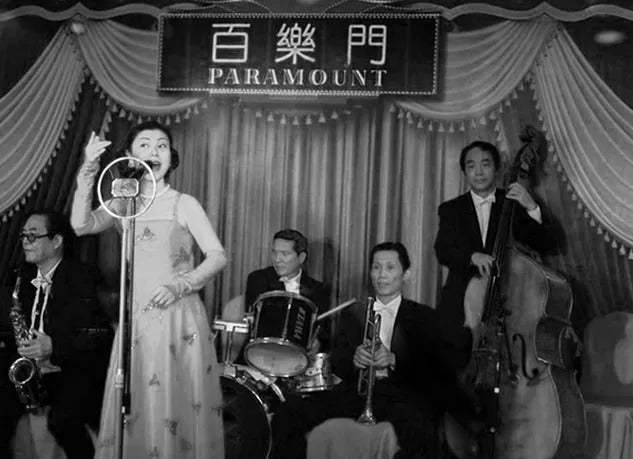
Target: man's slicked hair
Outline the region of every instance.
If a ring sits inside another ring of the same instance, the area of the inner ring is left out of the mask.
[[[274,235],[273,240],[280,239],[286,240],[294,242],[293,248],[299,256],[303,251],[307,257],[308,246],[308,241],[306,237],[300,232],[296,230],[292,229],[284,229],[279,231]]]
[[[373,264],[375,254],[380,251],[395,251],[398,255],[399,260],[404,272],[411,267],[411,263],[409,255],[407,250],[405,246],[400,242],[395,242],[387,241],[377,244],[372,247],[370,254],[370,264]]]
[[[500,154],[496,146],[491,143],[484,141],[477,140],[465,146],[462,150],[460,154],[459,162],[462,172],[466,171],[465,170],[465,164],[466,156],[472,149],[479,148],[483,151],[490,153],[492,157],[495,166],[495,170],[499,170],[500,166]]]

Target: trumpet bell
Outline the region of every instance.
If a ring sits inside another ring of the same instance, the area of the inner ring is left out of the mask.
[[[365,425],[374,425],[376,424],[376,420],[371,409],[372,408],[365,408],[365,409],[357,420],[358,423]]]

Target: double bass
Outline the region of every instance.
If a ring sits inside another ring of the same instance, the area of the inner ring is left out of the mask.
[[[516,204],[514,200],[504,199],[492,255],[496,265],[490,276],[474,277],[469,281],[464,298],[467,325],[473,330],[474,340],[470,362],[460,377],[462,384],[474,399],[477,413],[476,429],[465,430],[450,422],[446,425],[448,446],[459,458],[513,459],[581,458],[586,434],[584,403],[575,376],[574,361],[579,352],[579,344],[570,322],[573,300],[569,284],[563,276],[543,265],[532,251],[512,238],[512,225]],[[546,155],[545,142],[541,133],[527,126],[520,136],[523,143],[506,178],[506,185],[516,181],[529,190]]]

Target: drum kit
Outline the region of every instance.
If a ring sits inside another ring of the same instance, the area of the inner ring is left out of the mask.
[[[259,296],[252,309],[241,322],[232,322],[216,319],[213,324],[213,331],[226,333],[228,338],[223,355],[223,373],[220,380],[224,403],[223,409],[226,457],[230,459],[264,459],[269,456],[272,445],[271,419],[277,406],[285,401],[285,394],[294,393],[307,396],[334,388],[342,380],[331,372],[328,353],[310,353],[311,345],[318,332],[317,321],[334,311],[317,316],[317,308],[312,301],[298,294],[284,291],[270,291]],[[234,333],[251,335],[244,349],[244,359],[247,365],[233,363],[230,349]]]

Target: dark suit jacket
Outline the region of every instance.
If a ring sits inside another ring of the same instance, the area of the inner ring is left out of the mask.
[[[44,332],[51,337],[53,350],[50,361],[63,370],[54,377],[63,385],[72,389],[68,403],[80,403],[86,405],[81,408],[86,417],[85,421],[94,424],[98,417],[107,369],[112,338],[112,332],[108,321],[97,300],[96,294],[97,278],[91,269],[64,259],[57,268],[53,276],[53,281],[44,319]],[[27,324],[30,325],[31,313],[36,290],[30,281],[37,276],[37,268],[33,265],[26,265],[22,273],[22,280],[19,295],[21,305]],[[3,315],[9,312],[3,309]],[[14,356],[18,358],[14,347]]]
[[[442,290],[439,311],[444,320],[455,325],[462,325],[464,321],[463,299],[466,288],[470,279],[477,271],[470,264],[471,255],[476,252],[492,254],[494,243],[506,193],[500,189],[496,189],[496,202],[492,205],[485,247],[482,242],[476,211],[469,192],[441,204],[438,211],[440,222],[435,244],[435,251],[438,261],[449,269],[448,278]],[[547,217],[542,209],[543,223],[539,224],[529,216],[523,207],[516,204],[513,231],[515,240],[539,252],[549,250],[555,243],[548,231]]]
[[[436,312],[428,306],[403,298],[395,320],[390,349],[397,356],[394,371],[390,370],[389,381],[414,398],[431,400],[435,397],[447,376],[467,364],[472,338],[469,330],[463,327],[457,327],[450,329],[443,329]],[[343,311],[339,328],[340,332],[336,345],[332,352],[331,359],[333,372],[342,378],[348,390],[356,390],[358,371],[353,364],[353,357],[356,347],[362,343],[366,311],[366,303],[356,303]]]

